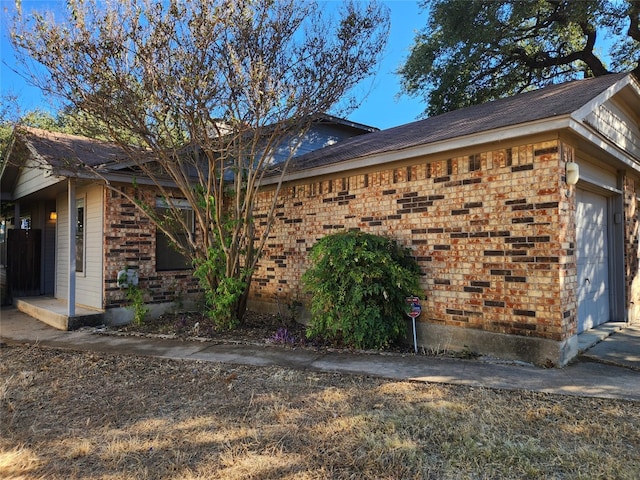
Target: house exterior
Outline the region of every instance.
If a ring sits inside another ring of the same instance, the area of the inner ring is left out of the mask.
[[[417,323],[418,343],[426,348],[470,351],[541,364],[565,365],[577,354],[577,335],[606,322],[638,323],[640,303],[638,252],[640,169],[640,85],[635,77],[621,74],[565,83],[381,131],[332,119],[323,128],[348,129],[347,134],[330,139],[326,130],[290,164],[269,239],[253,279],[249,308],[275,312],[277,304],[307,301],[300,278],[308,267],[307,252],[320,237],[345,229],[356,229],[391,236],[413,250],[422,272],[422,312]],[[41,230],[40,292],[103,310],[111,321],[126,321],[125,294],[117,284],[118,272],[133,266],[151,305],[167,306],[198,295],[198,287],[190,272],[158,266],[167,255],[153,226],[121,193],[105,188],[101,181],[64,172],[61,150],[105,168],[105,178],[122,189],[132,189],[131,174],[109,145],[76,137],[25,130],[9,152],[21,167],[3,167],[1,192],[16,204],[14,228],[28,220],[32,230]],[[267,178],[255,218],[258,228],[265,228],[268,199],[277,179]],[[153,202],[155,191],[138,178],[138,193]]]
[[[150,205],[157,203],[157,193],[151,183],[133,170],[122,150],[110,144],[83,137],[21,127],[16,130],[0,174],[2,201],[13,203],[14,209],[4,220],[7,233],[7,255],[9,286],[14,297],[45,295],[67,301],[69,318],[76,317],[75,306],[103,311],[105,321],[113,324],[129,322],[132,317],[125,291],[118,283],[119,274],[127,270],[135,272],[153,314],[158,314],[169,307],[200,299],[200,287],[182,258],[175,253],[162,233],[158,232],[152,223],[124,194],[143,199]],[[369,133],[378,129],[327,115],[318,117],[302,138],[290,139],[297,155],[359,135]],[[71,167],[79,162],[99,169],[100,178]],[[78,326],[71,321],[54,325],[63,329]],[[284,144],[276,154],[284,157],[289,146]],[[106,188],[107,181],[116,188]]]
[[[254,280],[251,299],[255,308],[267,309],[277,295],[282,303],[306,299],[299,280],[309,264],[306,253],[320,237],[346,228],[391,236],[414,251],[422,272],[422,312],[417,323],[418,343],[427,348],[471,351],[540,364],[564,365],[578,353],[577,335],[606,322],[639,322],[640,278],[638,271],[638,196],[640,189],[640,83],[630,75],[613,75],[558,85],[354,138],[306,155],[291,165],[275,225]],[[580,175],[576,185],[568,184],[578,165]]]

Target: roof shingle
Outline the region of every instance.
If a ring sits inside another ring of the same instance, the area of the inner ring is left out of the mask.
[[[113,164],[118,161],[127,160],[127,155],[123,149],[113,144],[81,136],[49,131],[30,127],[19,126],[16,130],[16,137],[32,146],[42,160],[55,168],[67,168],[81,164],[93,167]]]
[[[551,86],[482,104],[465,108],[384,130],[355,137],[331,146],[311,152],[292,161],[288,171],[298,171],[339,162],[423,145],[496,129],[569,114],[575,111],[616,83],[627,74],[613,74],[582,80],[578,80]]]

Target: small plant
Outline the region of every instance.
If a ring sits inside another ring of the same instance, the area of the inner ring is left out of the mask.
[[[236,315],[238,305],[246,289],[247,283],[245,279],[250,277],[249,272],[245,272],[238,278],[230,276],[225,276],[224,268],[224,251],[221,247],[215,248],[209,247],[206,260],[201,260],[195,263],[194,275],[199,281],[204,291],[206,311],[207,315],[215,324],[216,329],[220,331],[232,330],[238,327],[240,322]],[[213,277],[217,281],[212,281]],[[215,288],[211,286],[215,283]]]
[[[347,231],[324,237],[313,246],[310,253],[312,265],[303,276],[306,290],[312,294],[311,309],[312,318],[307,330],[307,338],[320,337],[331,342],[359,348],[382,348],[402,337],[406,329],[406,297],[419,291],[419,268],[409,250],[399,245],[392,239],[356,231]]]
[[[281,327],[276,332],[270,340],[272,343],[280,345],[293,345],[296,343],[296,339],[294,335],[289,332],[287,328]]]
[[[149,309],[144,301],[144,291],[136,285],[129,284],[126,295],[130,303],[129,307],[133,312],[133,325],[140,326],[143,324],[146,317],[149,312]]]

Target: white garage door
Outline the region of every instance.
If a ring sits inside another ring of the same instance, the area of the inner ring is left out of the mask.
[[[577,209],[576,213],[577,243],[577,262],[578,288],[577,292],[578,308],[578,333],[589,329],[606,322],[610,319],[609,251],[608,232],[608,217],[607,198],[592,192],[577,190]]]

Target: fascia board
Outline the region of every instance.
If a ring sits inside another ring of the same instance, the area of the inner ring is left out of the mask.
[[[128,183],[132,184],[134,183],[144,185],[148,185],[152,186],[157,185],[165,187],[175,187],[176,183],[168,179],[166,180],[152,180],[147,177],[141,175],[139,176],[134,176],[127,174],[110,173],[99,177],[110,182],[123,183]]]
[[[578,109],[574,111],[571,115],[572,118],[577,121],[582,121],[591,113],[621,90],[628,85],[633,83],[631,75],[627,75],[615,83]]]
[[[320,176],[328,175],[349,170],[354,170],[387,163],[446,152],[482,144],[506,141],[513,139],[566,128],[570,125],[570,115],[556,117],[537,121],[469,135],[413,147],[358,158],[350,160],[289,173],[284,176],[283,182],[293,181]],[[280,175],[262,180],[261,186],[273,185],[279,183]]]
[[[162,180],[154,181],[143,175],[135,176],[135,175],[113,172],[99,174],[83,171],[56,170],[55,176],[59,178],[74,178],[86,180],[93,180],[132,184],[134,183],[144,185],[160,185],[166,187],[170,187],[175,186],[175,183],[170,180]]]

